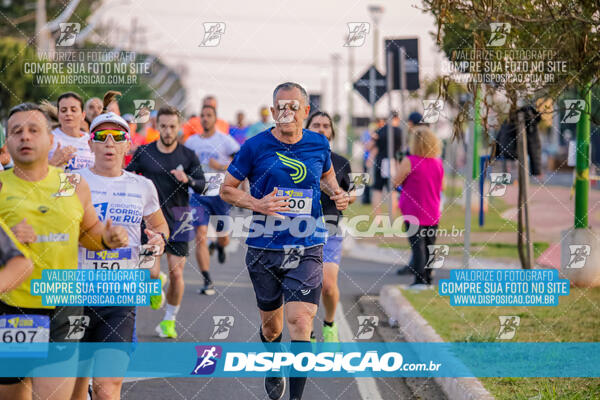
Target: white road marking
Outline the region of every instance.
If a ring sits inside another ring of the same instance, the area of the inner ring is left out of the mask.
[[[137,377],[139,378],[133,377],[125,377],[123,380],[124,383],[134,382],[146,380],[155,379],[163,379],[160,377]]]
[[[360,395],[363,400],[383,400],[379,391],[375,378],[371,377],[358,377],[355,378]],[[343,306],[341,302],[339,302],[336,309],[335,320],[338,327],[339,337],[341,342],[352,342],[354,335],[350,326],[345,317]]]

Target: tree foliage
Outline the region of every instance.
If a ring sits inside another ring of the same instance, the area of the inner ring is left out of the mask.
[[[11,36],[31,43],[35,42],[36,30],[36,0],[13,0],[9,1],[0,2],[0,12],[3,20],[0,26],[0,37]],[[69,21],[80,23],[83,27],[87,18],[92,14],[93,10],[100,2],[89,0],[81,0],[74,12]],[[51,21],[57,18],[65,8],[69,1],[67,0],[46,0],[46,10],[47,20]]]
[[[492,35],[490,23],[508,23],[511,27],[504,44],[491,50],[499,50],[490,60],[502,63],[510,61],[509,50],[517,49],[552,50],[551,61],[565,62],[566,70],[556,74],[554,81],[518,82],[498,82],[469,85],[469,91],[474,94],[477,88],[485,87],[503,90],[510,101],[512,110],[517,107],[517,99],[526,99],[533,103],[534,98],[549,97],[556,99],[569,88],[583,88],[587,82],[595,82],[600,68],[600,38],[597,31],[600,26],[600,2],[591,0],[423,0],[423,9],[433,15],[437,26],[436,37],[438,44],[450,60],[456,60],[460,50],[490,50],[488,42]],[[513,72],[503,68],[500,72],[506,74]]]
[[[27,62],[34,62],[38,59],[34,48],[29,46],[23,41],[7,37],[0,40],[0,119],[4,118],[11,107],[20,103],[27,101],[35,101],[52,96],[50,88],[37,86],[33,84],[35,76],[24,74],[24,64]]]

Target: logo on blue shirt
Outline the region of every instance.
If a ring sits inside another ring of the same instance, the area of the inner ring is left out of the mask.
[[[305,164],[299,161],[292,158],[286,156],[278,152],[276,152],[280,160],[284,165],[293,169],[295,173],[289,174],[292,179],[295,184],[302,182],[306,176],[306,168]]]

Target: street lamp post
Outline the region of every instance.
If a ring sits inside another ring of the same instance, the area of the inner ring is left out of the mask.
[[[373,66],[377,69],[378,61],[378,57],[379,51],[378,47],[379,41],[379,22],[384,11],[384,7],[377,5],[369,5],[368,8],[369,13],[373,22]],[[375,103],[371,104],[372,110],[372,120],[374,121],[376,118],[376,112]]]
[[[353,153],[353,142],[354,138],[353,117],[354,110],[353,93],[353,87],[352,85],[354,77],[354,48],[350,46],[348,48],[348,81],[346,89],[348,98],[347,103],[348,110],[347,133],[346,131],[347,139],[347,154],[351,156]]]

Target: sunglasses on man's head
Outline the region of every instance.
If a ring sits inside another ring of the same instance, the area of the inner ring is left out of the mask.
[[[127,132],[118,130],[100,130],[92,133],[91,138],[92,141],[102,143],[106,142],[108,136],[112,136],[113,140],[116,142],[124,142],[129,140],[129,135]]]

